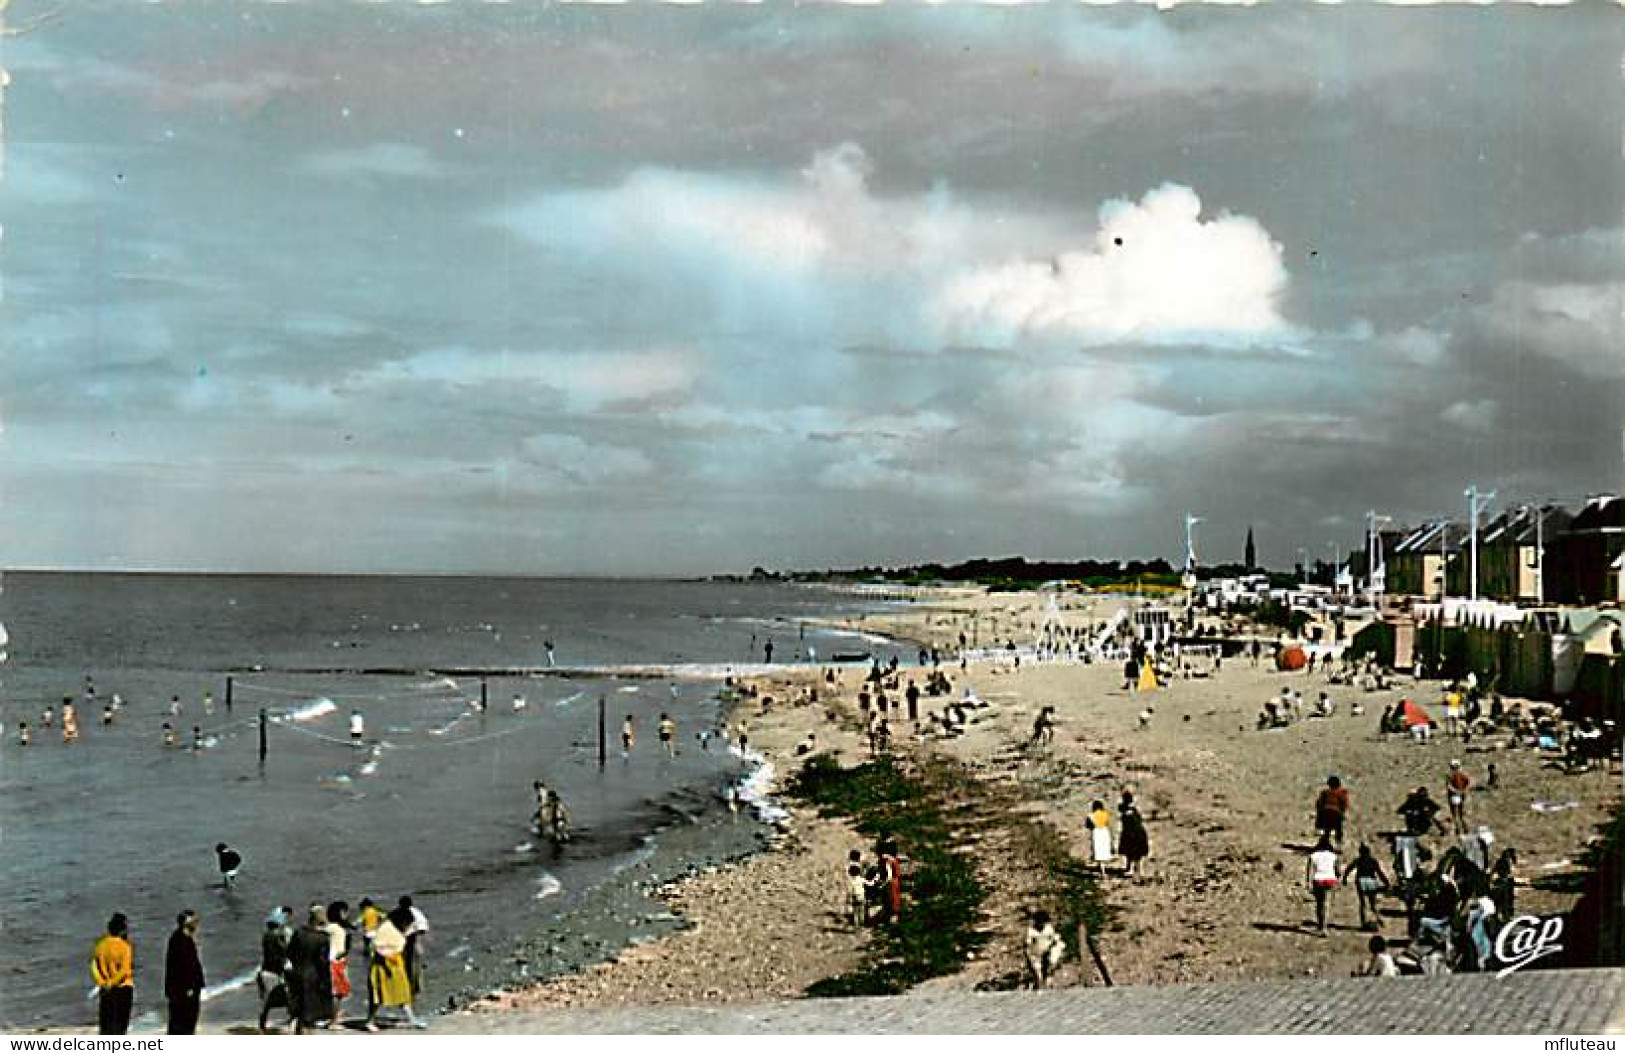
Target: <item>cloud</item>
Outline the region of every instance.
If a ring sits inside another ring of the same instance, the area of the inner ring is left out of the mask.
[[[328,178],[376,177],[398,179],[421,179],[440,178],[447,169],[421,146],[390,142],[378,143],[354,149],[319,153],[308,158],[299,166],[305,171]]]
[[[794,175],[773,178],[644,169],[609,188],[551,193],[494,217],[511,231],[618,288],[635,302],[686,306],[686,322],[709,334],[742,332],[786,342],[938,348],[954,344],[1007,349],[1062,344],[1096,346],[1127,341],[1251,344],[1293,336],[1278,306],[1288,281],[1281,248],[1255,218],[1225,213],[1205,218],[1196,192],[1172,183],[1147,192],[1138,203],[1112,199],[1101,206],[1091,248],[1066,249],[1089,232],[1077,217],[1011,209],[992,201],[966,201],[940,185],[920,194],[880,195],[873,189],[874,163],[862,146],[844,143],[816,153]]]
[[[1607,281],[1551,283],[1515,281],[1497,285],[1488,303],[1473,308],[1463,320],[1460,353],[1471,363],[1475,342],[1506,346],[1517,358],[1532,355],[1566,367],[1593,379],[1618,380],[1625,377],[1625,326],[1620,315],[1625,304],[1625,283]]]
[[[545,483],[588,488],[611,484],[623,484],[647,478],[654,473],[654,465],[644,452],[637,449],[608,444],[590,443],[574,435],[555,433],[541,433],[528,436],[521,442],[521,456],[527,464],[542,471]]]
[[[1442,416],[1445,421],[1472,432],[1487,433],[1493,428],[1497,411],[1497,404],[1489,398],[1471,401],[1460,401],[1453,403],[1443,411]]]
[[[1139,203],[1112,200],[1100,207],[1098,231],[1090,248],[1065,251],[1047,260],[1020,261],[976,269],[951,281],[933,308],[947,337],[955,342],[1009,347],[1035,340],[1099,345],[1124,341],[1246,343],[1290,332],[1277,304],[1288,281],[1281,248],[1254,218],[1224,214],[1204,221],[1199,196],[1188,187],[1166,184],[1145,194]]]
[[[346,389],[357,391],[391,385],[410,384],[452,389],[541,389],[560,395],[573,410],[588,411],[640,404],[681,395],[695,383],[697,369],[689,354],[668,350],[629,352],[513,352],[452,347],[429,350],[389,360],[353,374],[345,380]]]

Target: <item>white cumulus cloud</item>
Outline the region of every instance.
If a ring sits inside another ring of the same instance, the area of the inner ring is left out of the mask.
[[[1187,187],[1169,184],[1147,192],[1137,204],[1119,199],[1102,204],[1093,245],[1042,259],[1027,259],[973,268],[949,282],[934,306],[945,336],[953,342],[1012,348],[1034,340],[1099,345],[1125,341],[1248,343],[1290,331],[1278,309],[1288,279],[1281,248],[1255,218],[1227,213],[1204,220],[1199,196]]]

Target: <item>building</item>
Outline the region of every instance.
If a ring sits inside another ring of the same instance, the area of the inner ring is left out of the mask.
[[[1485,598],[1513,602],[1542,602],[1549,597],[1550,590],[1542,587],[1541,576],[1547,570],[1540,552],[1542,546],[1549,551],[1555,538],[1568,529],[1573,517],[1560,506],[1546,505],[1540,507],[1524,506],[1505,512],[1481,529],[1479,540],[1479,595]]]
[[[1378,591],[1395,591],[1387,575],[1390,555],[1411,532],[1408,528],[1379,530],[1376,535],[1377,545]],[[1363,535],[1357,544],[1350,546],[1344,565],[1356,590],[1362,591],[1370,587],[1371,576],[1368,564],[1367,538]]]
[[[1620,602],[1621,577],[1625,572],[1625,500],[1614,494],[1589,497],[1563,532],[1547,535],[1546,560],[1547,600],[1554,603],[1582,605],[1603,602]]]
[[[1446,583],[1444,574],[1447,567],[1450,575],[1448,585],[1451,592],[1459,595],[1466,585],[1465,560],[1459,558],[1468,530],[1465,524],[1447,519],[1433,519],[1407,533],[1387,552],[1385,586],[1388,593],[1430,597],[1437,596]]]

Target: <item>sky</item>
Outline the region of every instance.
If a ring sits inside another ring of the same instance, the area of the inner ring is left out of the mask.
[[[1185,513],[1196,514],[1203,562],[1238,561],[1250,525],[1263,562],[1284,566],[1358,546],[1368,508],[1403,522],[1465,511],[1464,487],[1498,491],[1497,506],[1620,489],[1625,398],[1621,20],[1606,5],[1461,7],[834,6],[131,3],[12,3],[0,54],[7,75],[0,206],[0,566],[216,571],[686,575],[1026,555],[1040,559],[1183,557]]]

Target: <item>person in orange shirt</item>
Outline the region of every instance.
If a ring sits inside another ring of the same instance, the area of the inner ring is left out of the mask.
[[[125,914],[115,913],[108,922],[106,933],[94,945],[90,966],[91,974],[99,993],[98,1008],[98,1032],[105,1035],[125,1035],[128,1031],[133,1003],[133,951],[128,939],[128,924]]]
[[[1465,801],[1472,782],[1470,778],[1463,769],[1459,760],[1451,760],[1450,765],[1450,773],[1447,780],[1447,799],[1454,827],[1458,833],[1466,830],[1465,811]]]

